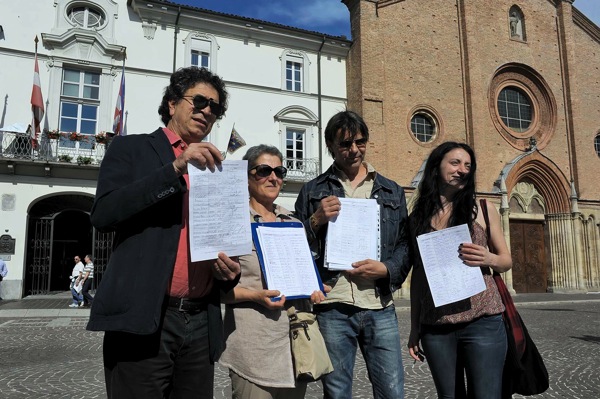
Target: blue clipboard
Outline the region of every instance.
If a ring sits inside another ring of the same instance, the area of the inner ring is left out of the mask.
[[[304,231],[304,225],[299,222],[271,222],[261,223],[253,222],[251,225],[252,238],[257,253],[262,274],[268,288],[269,283],[266,276],[263,254],[258,237],[257,230],[259,226],[279,228],[300,228]],[[325,294],[323,284],[314,259],[312,257],[313,266],[317,279],[320,290]],[[286,296],[286,300],[289,300],[305,298],[310,298],[310,295],[297,295],[295,296]],[[272,301],[278,301],[282,297],[272,298]]]

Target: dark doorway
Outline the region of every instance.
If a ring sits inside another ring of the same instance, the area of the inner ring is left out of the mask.
[[[59,213],[55,218],[54,223],[54,232],[50,276],[50,291],[63,291],[69,289],[70,277],[74,264],[74,256],[77,255],[81,258],[82,262],[86,254],[92,254],[93,236],[92,227],[90,221],[89,216],[86,212],[70,210]]]
[[[535,221],[510,220],[510,232],[511,250],[513,262],[512,274],[513,278],[513,287],[517,293],[543,293],[547,292],[547,278],[546,253],[544,235],[544,223]]]
[[[94,235],[89,216],[93,201],[93,197],[76,193],[70,193],[47,197],[39,200],[30,208],[29,215],[27,239],[28,245],[26,259],[27,264],[25,272],[24,296],[46,294],[52,291],[69,291],[69,278],[74,264],[73,260],[75,255],[79,255],[82,259],[87,254],[94,254]]]

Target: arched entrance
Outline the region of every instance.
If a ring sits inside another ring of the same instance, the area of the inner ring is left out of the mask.
[[[28,218],[26,266],[24,288],[24,296],[40,294],[46,294],[53,291],[64,291],[69,289],[69,279],[74,263],[74,256],[79,255],[82,259],[87,254],[91,254],[96,268],[94,282],[94,289],[100,280],[109,255],[112,242],[112,234],[101,234],[92,227],[89,216],[94,197],[79,193],[66,194],[54,195],[41,198],[30,207]]]
[[[534,148],[515,159],[504,168],[503,173],[507,177],[506,186],[508,190],[510,213],[510,246],[513,259],[512,278],[512,286],[517,293],[547,292],[553,289],[553,268],[558,266],[553,261],[556,257],[555,243],[557,239],[555,229],[552,224],[551,217],[568,214],[569,210],[569,183],[565,176],[553,162]]]

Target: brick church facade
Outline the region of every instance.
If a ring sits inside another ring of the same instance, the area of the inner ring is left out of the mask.
[[[347,84],[348,108],[361,113],[370,127],[371,137],[368,159],[384,174],[408,189],[409,197],[413,194],[420,178],[420,170],[432,148],[445,141],[461,141],[472,145],[478,157],[477,195],[494,202],[501,212],[505,235],[513,253],[514,267],[505,278],[517,292],[587,292],[600,290],[600,53],[600,29],[575,8],[573,0],[454,0],[344,0],[350,11],[353,42],[347,61]]]

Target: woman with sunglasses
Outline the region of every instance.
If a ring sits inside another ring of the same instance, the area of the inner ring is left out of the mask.
[[[289,324],[286,309],[293,305],[299,310],[310,310],[310,302],[306,300],[287,301],[284,295],[277,302],[271,299],[280,296],[280,291],[265,289],[258,258],[254,248],[252,254],[239,257],[241,277],[237,286],[221,298],[226,305],[225,326],[226,348],[220,360],[221,364],[229,368],[232,385],[232,398],[237,399],[268,399],[275,398],[290,399],[303,398],[307,387],[306,382],[295,381],[289,334]],[[275,203],[282,187],[287,170],[282,164],[282,154],[276,147],[264,145],[259,145],[249,149],[243,158],[248,161],[248,178],[250,214],[250,222],[282,222],[299,221],[291,216],[291,212]],[[325,299],[321,291],[315,291],[310,298],[314,303]]]

